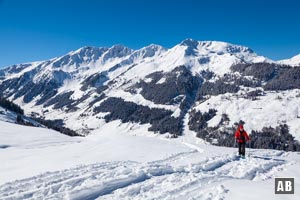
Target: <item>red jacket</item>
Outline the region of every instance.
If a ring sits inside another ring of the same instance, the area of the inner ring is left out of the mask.
[[[242,143],[250,140],[250,138],[247,132],[244,130],[243,125],[240,125],[236,132],[235,133],[235,140],[236,138],[237,142]]]

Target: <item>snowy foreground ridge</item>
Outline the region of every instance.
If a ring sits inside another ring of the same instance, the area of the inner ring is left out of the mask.
[[[194,137],[192,132],[185,130],[183,136],[177,139],[164,139],[153,134],[145,135],[146,127],[135,127],[131,135],[127,134],[130,124],[122,124],[116,121],[106,124],[101,131],[97,131],[84,138],[68,137],[47,129],[26,127],[0,121],[1,132],[0,153],[0,199],[83,199],[265,199],[299,199],[300,177],[300,154],[296,153],[271,150],[249,150],[246,159],[240,160],[236,155],[236,149],[211,146]],[[295,177],[295,195],[274,195],[274,177]],[[116,127],[113,133],[111,127]]]

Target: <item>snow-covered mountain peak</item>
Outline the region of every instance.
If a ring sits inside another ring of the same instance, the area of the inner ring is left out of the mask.
[[[85,66],[94,65],[97,61],[102,60],[102,62],[105,62],[111,59],[125,57],[129,55],[133,52],[133,50],[129,48],[122,45],[115,45],[109,48],[105,47],[97,47],[87,46],[80,48],[79,49],[75,51],[71,51],[71,52],[63,56],[56,58],[53,63],[53,67],[56,68],[63,68],[64,66],[68,66],[67,69],[71,66],[75,66],[75,70],[76,69],[81,66]]]
[[[169,49],[154,44],[135,50],[129,48],[122,45],[115,45],[109,48],[84,47],[60,57],[45,61],[14,66],[5,70],[0,70],[1,87],[0,92],[5,97],[25,107],[28,113],[33,112],[49,119],[63,119],[66,126],[87,135],[89,129],[96,129],[100,126],[95,115],[113,111],[114,107],[105,108],[110,105],[118,104],[126,106],[130,109],[133,104],[128,104],[120,101],[131,102],[144,107],[139,108],[144,112],[145,107],[165,109],[175,113],[171,116],[181,116],[181,107],[177,107],[183,98],[196,96],[195,91],[203,92],[203,97],[210,92],[209,88],[215,87],[218,95],[227,92],[227,85],[237,81],[233,86],[228,85],[228,92],[236,93],[244,81],[248,84],[249,80],[242,80],[236,73],[243,73],[243,64],[248,64],[252,66],[246,72],[252,73],[258,66],[258,71],[272,65],[254,64],[261,62],[274,62],[264,57],[258,55],[247,47],[216,41],[198,41],[191,39],[187,39]],[[82,122],[90,118],[96,121],[75,125],[74,120]],[[213,86],[207,85],[202,87],[201,81],[212,80]],[[250,86],[256,87],[258,83],[249,82]],[[234,64],[242,64],[235,66],[235,72],[233,69]],[[207,78],[205,73],[211,73]],[[219,84],[224,79],[225,84]]]
[[[89,46],[85,46],[83,47],[82,47],[75,51],[70,52],[69,54],[73,54],[71,55],[78,54],[83,56],[86,55],[90,55],[94,53],[100,52],[104,52],[108,50],[108,48],[106,47],[99,47]]]
[[[198,73],[204,70],[209,70],[219,75],[222,75],[229,72],[232,65],[239,63],[247,63],[268,62],[273,63],[273,61],[265,57],[257,55],[254,51],[247,47],[219,41],[199,41],[191,39],[186,39],[179,44],[170,49],[167,61],[168,60],[174,64],[178,66],[178,64],[188,66],[193,73]]]
[[[254,51],[248,47],[237,45],[228,45],[226,49],[228,53],[244,53],[242,52],[247,53],[254,53]]]
[[[131,49],[125,46],[118,44],[119,45],[114,45],[110,48],[108,50],[105,54],[104,56],[104,60],[111,58],[118,58],[122,57],[127,56],[133,52],[134,50]]]
[[[199,41],[189,38],[188,38],[184,40],[178,45],[183,46],[192,47],[193,48],[197,48],[197,47],[199,43]]]
[[[155,44],[151,44],[147,46],[140,49],[141,50],[150,51],[148,50],[157,51],[166,50],[163,46]]]
[[[65,68],[66,65],[68,69],[70,66],[74,66],[76,68],[80,67],[83,64],[93,63],[97,61],[108,49],[108,48],[103,47],[97,48],[99,47],[91,47],[87,46],[79,49],[75,51],[72,51],[69,53],[60,57],[50,60],[50,62],[48,66],[51,66],[51,62],[54,69],[55,68],[61,68],[59,69]]]
[[[205,49],[211,52],[214,52],[221,53],[219,52],[228,53],[234,54],[239,53],[254,53],[254,51],[248,47],[233,44],[225,42],[217,41],[199,41],[198,49]]]
[[[295,66],[300,66],[300,54],[296,55],[289,59],[287,59],[276,61],[280,64],[283,64]]]
[[[235,55],[238,57],[240,56],[237,54],[247,54],[250,56],[257,56],[253,50],[248,47],[242,46],[220,41],[199,41],[192,39],[185,39],[185,40],[180,43],[181,44],[174,46],[180,48],[184,47],[185,55],[186,56],[192,56],[203,55],[207,56],[212,55],[218,54],[216,55],[230,54]]]
[[[300,53],[295,56],[291,58],[293,59],[297,59],[299,62],[300,58]]]
[[[151,44],[147,46],[133,52],[132,57],[136,58],[138,57],[142,58],[153,57],[154,55],[158,55],[161,54],[161,53],[166,51],[167,50],[163,47],[159,45],[153,44]]]

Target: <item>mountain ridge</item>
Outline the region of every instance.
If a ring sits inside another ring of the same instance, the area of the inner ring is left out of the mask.
[[[289,75],[298,73],[298,68],[291,68],[279,64],[265,57],[258,55],[248,47],[217,41],[199,41],[191,39],[187,39],[169,49],[155,44],[151,44],[138,50],[133,50],[122,45],[115,45],[109,48],[86,46],[62,56],[45,61],[17,65],[0,70],[0,94],[22,106],[27,114],[51,120],[63,120],[65,126],[82,134],[87,134],[92,130],[99,129],[104,124],[114,120],[120,120],[120,123],[131,123],[149,127],[150,131],[162,133],[169,133],[176,136],[182,134],[183,126],[183,120],[188,113],[216,97],[229,98],[234,102],[239,102],[226,94],[237,94],[238,99],[251,95],[255,98],[259,99],[261,95],[266,96],[277,90],[279,96],[285,91],[291,91],[295,97],[298,93],[298,76],[293,80],[284,82]],[[284,110],[280,109],[273,120],[264,122],[260,125],[254,123],[253,119],[234,112],[239,118],[249,122],[251,130],[260,130],[266,126],[276,127],[285,120],[279,118]],[[293,119],[291,126],[294,133],[300,128]],[[222,113],[217,112],[215,116],[209,121],[218,121]],[[235,116],[229,115],[229,119],[236,119],[230,122],[229,127],[237,120]],[[293,111],[286,116],[287,120],[299,111]],[[220,104],[224,100],[218,99]],[[219,109],[224,109],[221,104]]]
[[[168,49],[160,45],[156,44],[150,44],[146,46],[136,50],[134,50],[121,44],[117,44],[110,47],[104,47],[88,46],[84,46],[76,50],[71,51],[61,56],[56,57],[49,59],[38,61],[34,61],[38,63],[42,62],[51,61],[56,59],[61,58],[68,55],[72,55],[80,53],[83,51],[91,50],[94,51],[106,51],[111,49],[120,48],[124,48],[130,51],[134,52],[142,50],[148,47],[154,46],[159,47],[166,50],[172,49],[178,45],[183,45],[188,43],[188,41],[192,41],[201,45],[212,43],[217,44],[227,45],[230,46],[234,46],[238,48],[244,49],[248,49],[251,53],[254,52],[253,50],[245,46],[240,45],[236,45],[231,43],[219,41],[200,41],[189,38],[187,38],[178,44]],[[22,63],[13,65],[11,66],[7,66],[1,69],[1,70],[9,68],[13,66],[24,65],[32,64],[34,62],[25,62],[27,63]]]
[[[287,59],[279,60],[278,63],[283,64],[295,66],[300,66],[300,53],[292,57]]]

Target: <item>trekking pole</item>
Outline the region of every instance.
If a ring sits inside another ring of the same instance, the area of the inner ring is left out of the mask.
[[[251,156],[250,151],[250,141],[248,141],[248,149],[249,153],[248,151],[248,157],[250,157]]]
[[[234,145],[235,150],[238,146],[237,141],[235,138]],[[236,155],[238,155],[237,152]]]

